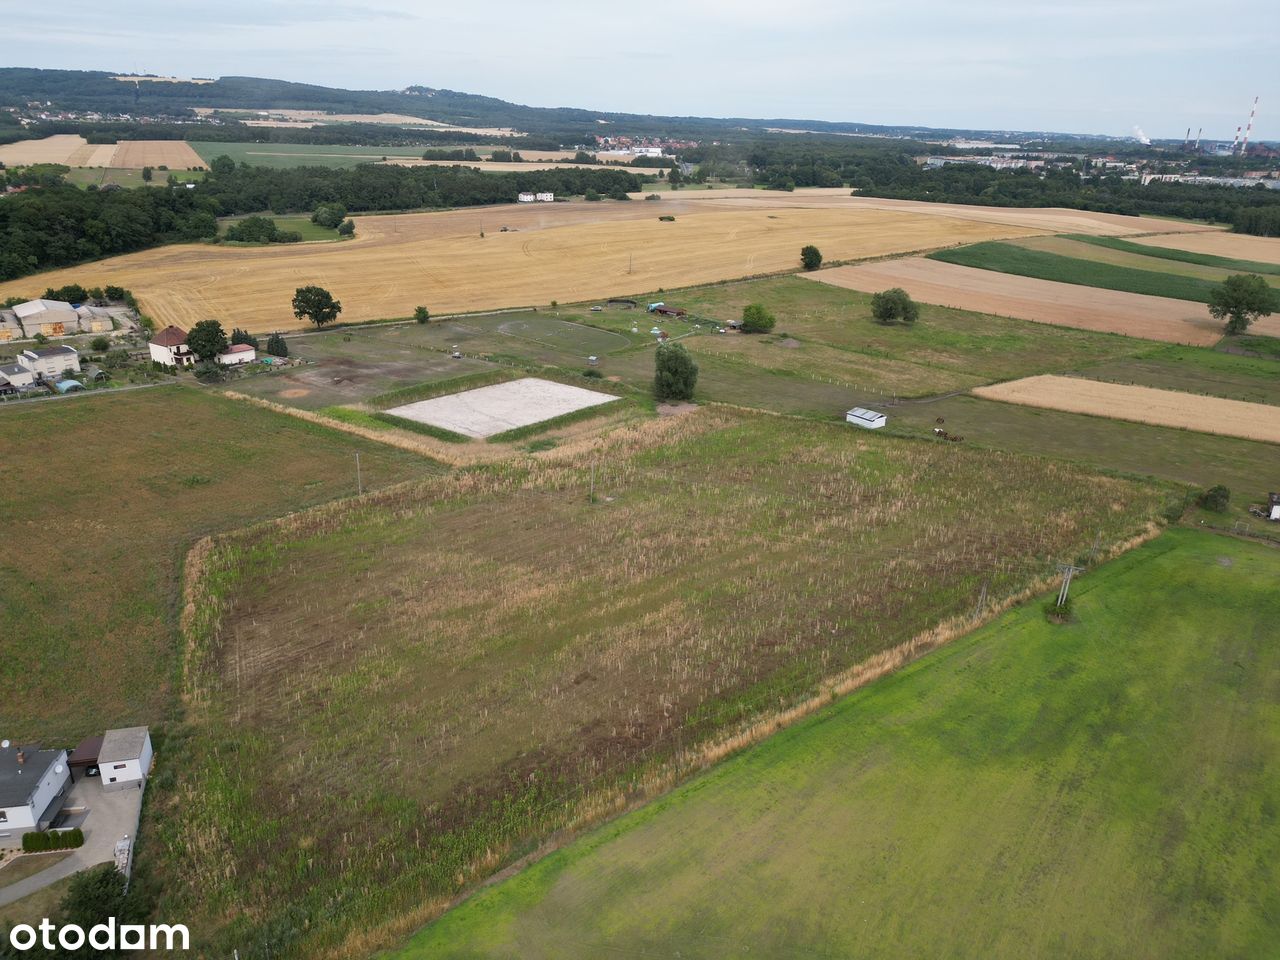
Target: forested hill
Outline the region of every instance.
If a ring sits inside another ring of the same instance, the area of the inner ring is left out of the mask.
[[[50,103],[58,109],[182,116],[195,107],[305,109],[344,113],[397,113],[460,125],[484,127],[511,127],[530,133],[599,134],[603,129],[616,134],[682,136],[777,129],[804,130],[819,133],[941,138],[984,133],[976,131],[778,118],[771,119],[684,117],[631,114],[566,107],[546,108],[527,106],[485,96],[415,85],[400,91],[349,90],[263,78],[225,77],[207,83],[119,81],[109,72],[12,68],[0,68],[0,106],[22,106],[30,102]],[[1013,132],[999,131],[994,136],[1013,136]]]

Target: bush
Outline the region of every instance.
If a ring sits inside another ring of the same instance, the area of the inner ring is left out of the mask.
[[[672,215],[661,215],[658,219],[663,222],[675,222],[676,217]]]
[[[689,401],[693,399],[698,373],[698,366],[686,349],[681,344],[667,343],[659,346],[656,351],[655,362],[654,397],[659,401]]]
[[[919,307],[903,288],[892,288],[891,289],[874,294],[871,301],[871,310],[873,318],[878,322],[887,325],[898,321],[912,325],[919,317]]]
[[[742,314],[742,332],[747,334],[758,333],[769,333],[774,327],[776,321],[774,317],[762,304],[754,303],[744,307]]]
[[[800,256],[802,266],[805,270],[810,271],[818,269],[823,261],[823,257],[819,249],[813,245],[807,245],[802,248]]]
[[[23,851],[27,853],[36,853],[52,851],[73,849],[83,846],[84,840],[84,833],[79,827],[68,831],[31,832],[23,835],[22,844]]]
[[[354,235],[355,226],[353,220],[349,218],[346,219],[338,226],[337,231],[339,235],[348,237]]]
[[[91,350],[98,353],[104,353],[110,348],[110,338],[100,335],[93,338],[90,343]]]
[[[1045,617],[1050,623],[1063,624],[1070,622],[1073,618],[1073,599],[1069,594],[1065,603],[1059,607],[1057,603],[1057,594],[1053,598],[1046,602],[1043,608]]]
[[[346,208],[341,204],[326,204],[318,206],[311,216],[311,222],[320,226],[336,230],[346,218]]]
[[[430,318],[430,314],[428,308],[420,305],[415,308],[413,315],[413,319],[420,324],[425,324],[429,322]]]
[[[287,343],[280,333],[276,332],[271,334],[268,338],[266,346],[266,351],[269,355],[279,357],[289,357],[289,352]]]
[[[584,195],[584,200],[593,202],[601,200],[601,195],[593,189],[588,189]]]
[[[1221,513],[1226,511],[1229,505],[1230,497],[1230,490],[1223,485],[1216,485],[1201,493],[1198,499],[1199,505],[1209,511]]]
[[[587,368],[583,370],[582,375],[587,378],[594,379],[602,379],[603,375],[601,371],[595,368]]]

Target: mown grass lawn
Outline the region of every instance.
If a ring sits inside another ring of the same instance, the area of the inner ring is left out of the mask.
[[[1077,581],[1077,622],[1053,627],[1033,603],[780,734],[664,798],[583,838],[503,883],[483,891],[419,933],[397,959],[603,957],[1069,957],[1199,958],[1272,956],[1280,933],[1280,650],[1279,551],[1216,536],[1178,529]]]

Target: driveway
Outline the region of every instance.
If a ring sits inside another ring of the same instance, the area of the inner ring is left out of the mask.
[[[103,791],[100,778],[84,778],[72,786],[63,810],[72,811],[84,807],[87,816],[82,827],[85,837],[85,845],[72,851],[70,856],[45,870],[8,886],[0,888],[0,906],[4,906],[84,869],[105,862],[113,862],[116,842],[127,835],[132,841],[136,836],[143,795],[142,789],[133,788],[109,793]]]

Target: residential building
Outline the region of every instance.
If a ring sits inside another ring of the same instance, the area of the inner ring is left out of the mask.
[[[520,192],[517,198],[517,202],[524,203],[531,203],[535,202],[535,194],[532,192]]]
[[[251,363],[256,359],[256,350],[251,344],[231,344],[225,351],[216,355],[217,363],[227,366],[233,366]]]
[[[80,371],[79,353],[69,345],[24,350],[16,356],[17,363],[33,373],[37,379],[56,379],[62,376]]]
[[[132,788],[141,789],[150,771],[153,754],[148,728],[141,726],[106,731],[97,759],[104,791],[111,792]]]
[[[59,749],[41,749],[37,746],[11,746],[7,740],[0,743],[0,847],[20,847],[23,835],[29,832],[47,829],[61,810],[70,781],[66,751]]]
[[[13,390],[20,390],[35,386],[35,373],[18,363],[4,365],[0,365],[0,380]]]
[[[12,309],[23,329],[26,337],[31,338],[39,334],[49,337],[57,337],[74,334],[79,331],[79,319],[73,307],[67,302],[42,299],[38,299],[15,305]]]
[[[537,202],[554,202],[555,198],[554,192],[538,192],[535,196]]]
[[[186,343],[186,332],[178,327],[170,325],[159,331],[148,344],[151,360],[164,366],[179,367],[189,367],[195,364],[196,358]]]

